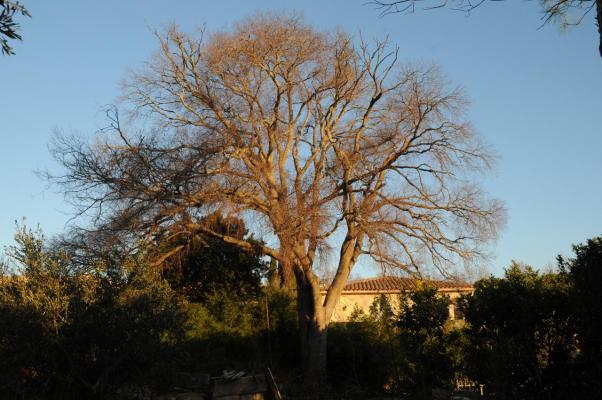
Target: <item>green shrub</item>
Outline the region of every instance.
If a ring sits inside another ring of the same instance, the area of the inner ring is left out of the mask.
[[[170,287],[144,260],[142,256],[129,259],[118,277],[104,273],[101,265],[90,271],[73,270],[66,255],[57,250],[46,248],[41,232],[34,232],[21,228],[16,235],[17,244],[8,252],[16,268],[11,276],[6,274],[0,278],[0,351],[0,391],[8,397],[45,398],[90,398],[107,396],[114,388],[125,382],[155,382],[169,368],[173,344],[180,340],[182,323],[181,302]]]

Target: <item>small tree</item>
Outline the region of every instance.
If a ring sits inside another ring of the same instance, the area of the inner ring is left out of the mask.
[[[308,382],[319,382],[325,374],[327,327],[347,278],[360,257],[367,255],[383,265],[408,270],[433,265],[445,273],[453,262],[480,257],[483,244],[494,238],[504,212],[499,202],[486,198],[472,174],[488,169],[493,158],[465,118],[465,102],[460,89],[450,88],[435,67],[398,66],[398,52],[384,41],[371,46],[343,32],[320,32],[304,23],[300,17],[258,15],[235,25],[232,30],[195,38],[173,28],[159,36],[160,51],[144,70],[125,83],[125,94],[133,106],[133,116],[143,133],[131,131],[113,113],[107,135],[90,145],[79,139],[60,138],[54,151],[67,173],[53,178],[87,211],[96,211],[96,229],[143,235],[147,240],[204,233],[245,249],[255,249],[278,261],[286,287],[296,292],[301,336],[303,367]],[[272,235],[271,244],[257,244],[212,230],[201,217],[217,210],[254,222],[254,230]],[[324,299],[314,266],[320,256],[330,251],[337,252],[337,270]]]

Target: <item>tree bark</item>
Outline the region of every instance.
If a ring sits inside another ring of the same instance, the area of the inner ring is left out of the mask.
[[[306,336],[302,336],[301,342],[303,360],[304,376],[303,374],[305,386],[311,389],[316,389],[323,385],[326,381],[327,374],[326,367],[327,356],[326,358],[328,329],[327,324],[322,325],[313,323],[307,327]]]
[[[288,258],[283,258],[279,263],[279,267],[280,283],[281,287],[287,290],[291,293],[293,293],[297,287],[295,280],[295,275],[293,271],[293,263],[286,259]]]
[[[327,333],[328,323],[324,313],[324,309],[321,302],[318,282],[311,280],[318,279],[313,276],[309,277],[301,271],[297,271],[297,301],[300,335],[300,341],[301,361],[303,373],[303,379],[305,386],[311,390],[319,387],[326,382],[326,369]]]

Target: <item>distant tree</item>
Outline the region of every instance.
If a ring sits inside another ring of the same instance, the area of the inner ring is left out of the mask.
[[[327,327],[346,281],[360,257],[369,256],[388,267],[411,269],[432,265],[445,273],[455,261],[476,259],[482,255],[482,245],[495,238],[505,212],[499,202],[488,198],[472,178],[490,167],[492,156],[465,118],[465,103],[461,90],[450,88],[435,67],[398,66],[396,49],[381,41],[370,46],[342,32],[319,32],[296,17],[260,15],[236,24],[232,30],[198,38],[173,29],[158,35],[161,47],[158,56],[124,86],[133,108],[133,122],[149,130],[124,126],[114,113],[108,130],[92,146],[78,138],[60,139],[54,151],[66,174],[53,178],[89,213],[95,213],[95,229],[119,231],[148,241],[202,233],[278,260],[287,288],[296,291],[305,375],[308,383],[318,383],[325,376]],[[254,221],[258,231],[272,235],[270,244],[259,245],[214,231],[201,218],[214,211]],[[332,248],[338,255],[336,274],[323,299],[314,266]]]
[[[31,17],[26,8],[17,1],[4,0],[0,0],[0,7],[2,10],[0,13],[0,44],[3,54],[10,55],[15,53],[7,40],[23,40],[19,32],[20,25],[14,21],[15,14],[20,14],[24,16]]]
[[[602,58],[602,0],[537,0],[541,5],[543,15],[542,18],[543,21],[542,26],[549,23],[557,23],[562,30],[581,24],[585,16],[595,9],[599,36],[599,53]],[[382,15],[397,13],[413,13],[420,4],[424,4],[424,9],[434,9],[447,7],[468,13],[488,1],[486,0],[381,0],[374,0],[367,3],[374,5],[379,10]],[[498,2],[504,0],[488,0]]]

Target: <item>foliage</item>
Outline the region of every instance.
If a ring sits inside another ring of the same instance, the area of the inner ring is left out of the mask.
[[[15,14],[20,14],[24,16],[31,17],[26,8],[17,1],[5,0],[0,0],[0,7],[2,10],[0,13],[0,45],[3,54],[9,55],[13,55],[14,51],[8,41],[9,39],[18,40],[23,40],[19,32],[19,25],[14,20]]]
[[[391,382],[394,376],[399,355],[399,345],[397,339],[396,314],[386,295],[376,297],[367,315],[358,309],[354,310],[349,323],[334,324],[329,328],[328,357],[328,372],[330,384],[339,391],[348,390],[359,392],[378,393],[391,386]]]
[[[466,299],[465,314],[468,325],[466,332],[469,338],[469,346],[466,354],[467,372],[472,378],[487,385],[488,391],[498,398],[548,398],[553,395],[562,398],[572,393],[571,383],[576,378],[570,373],[577,349],[572,330],[571,310],[568,298],[570,283],[566,274],[540,274],[533,269],[514,263],[506,270],[504,278],[492,277],[476,282],[474,295]]]
[[[148,381],[164,372],[170,363],[169,345],[179,339],[178,327],[182,325],[178,299],[168,284],[139,257],[130,259],[119,277],[104,274],[102,269],[85,273],[72,269],[67,256],[59,250],[46,248],[43,234],[21,228],[16,235],[16,244],[8,252],[17,270],[15,274],[2,276],[0,283],[0,325],[4,326],[0,333],[0,391],[13,397],[74,398],[103,396],[124,381]]]
[[[602,335],[602,292],[599,287],[602,280],[602,236],[589,239],[586,243],[573,246],[575,257],[568,259],[559,258],[560,268],[567,272],[572,284],[571,293],[572,307],[577,338],[579,345],[579,362],[582,375],[580,380],[585,397],[602,397],[602,385],[599,380],[602,375]]]
[[[429,399],[433,388],[449,388],[454,372],[453,355],[451,351],[453,342],[458,336],[452,331],[447,331],[446,326],[449,316],[449,308],[450,301],[447,296],[438,294],[436,288],[425,285],[408,294],[403,296],[399,318],[401,350],[404,356],[399,385],[414,393],[419,397]]]
[[[449,299],[437,293],[435,288],[425,286],[401,296],[398,309],[392,304],[386,295],[377,296],[371,306],[367,315],[360,311],[354,312],[350,323],[334,325],[330,330],[329,365],[330,382],[340,388],[353,388],[370,392],[394,391],[400,393],[410,393],[418,397],[430,398],[432,388],[449,388],[455,372],[461,367],[457,354],[462,352],[460,340],[462,336],[460,332],[447,326]]]
[[[182,363],[182,367],[218,373],[225,369],[261,370],[265,365],[276,365],[281,368],[291,369],[298,360],[298,340],[295,303],[288,292],[265,288],[261,295],[254,298],[233,296],[225,292],[214,293],[207,296],[202,303],[191,303],[186,308],[186,320],[184,324],[185,337],[184,350],[191,357]]]
[[[185,249],[167,261],[164,266],[165,270],[164,274],[171,286],[180,292],[191,302],[204,302],[208,296],[217,293],[224,293],[233,294],[242,298],[257,298],[261,291],[261,278],[266,274],[267,266],[257,251],[242,249],[238,246],[201,233],[190,240]],[[245,239],[251,243],[260,243],[248,237],[248,232],[243,221],[233,217],[224,217],[219,214],[213,214],[205,218],[211,220],[208,224],[215,232],[241,240]],[[169,243],[172,248],[178,244]]]

